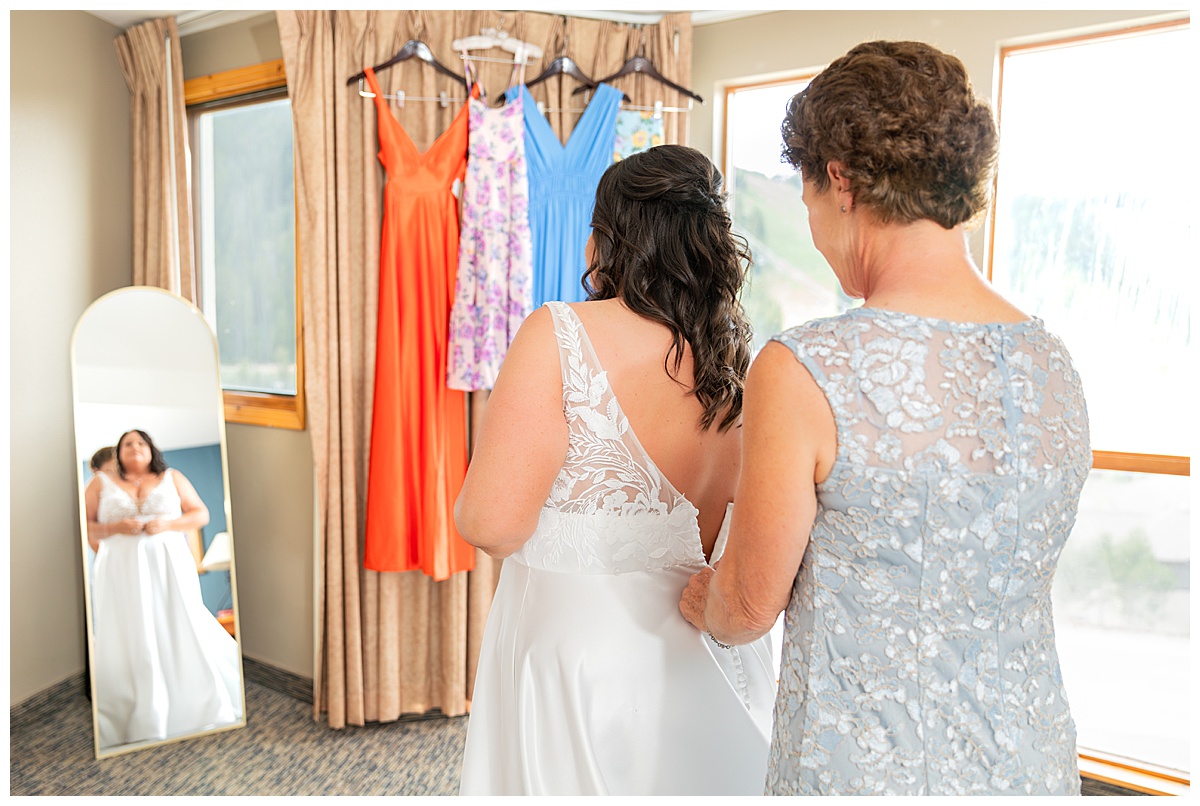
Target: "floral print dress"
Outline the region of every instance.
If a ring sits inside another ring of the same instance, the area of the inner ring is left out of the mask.
[[[523,96],[518,95],[503,107],[492,109],[484,100],[469,98],[469,155],[463,193],[456,289],[450,321],[447,385],[454,390],[473,391],[492,388],[505,354],[520,325],[532,310],[532,254],[524,127]]]
[[[1080,380],[1064,345],[1035,319],[1013,324],[958,324],[878,309],[860,308],[786,331],[774,339],[790,349],[824,392],[836,421],[838,447],[834,467],[818,488],[818,512],[785,617],[784,640],[767,782],[768,793],[861,795],[1078,794],[1080,787],[1074,727],[1056,651],[1050,591],[1058,558],[1075,521],[1081,490],[1091,465],[1088,418]]]
[[[624,110],[617,111],[613,161],[618,162],[634,154],[662,144],[665,140],[663,119],[654,117],[654,111]]]

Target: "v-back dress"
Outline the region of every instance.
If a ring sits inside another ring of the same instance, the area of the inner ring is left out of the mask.
[[[526,156],[528,168],[530,224],[533,241],[533,307],[537,308],[547,301],[581,302],[586,296],[581,282],[586,266],[585,247],[590,231],[596,191],[602,174],[612,164],[617,114],[623,95],[620,90],[602,82],[596,89],[564,146],[524,84],[508,89],[507,96],[510,102],[519,96],[523,99],[526,134]]]
[[[236,642],[204,604],[195,562],[183,532],[169,531],[151,535],[112,535],[100,540],[92,572],[95,689],[93,695],[98,717],[98,745],[104,748],[181,736],[240,721],[243,710],[240,656]],[[103,524],[133,518],[143,523],[156,519],[177,519],[183,512],[171,469],[140,504],[103,473],[96,473],[101,482],[97,521]]]
[[[838,446],[834,466],[817,491],[819,507],[787,611],[767,790],[772,794],[914,795],[1005,794],[1065,795],[1079,793],[1075,732],[1055,646],[1050,593],[1057,561],[1075,521],[1081,490],[1091,465],[1087,413],[1081,382],[1065,346],[1036,319],[1012,324],[953,323],[873,308],[861,308],[785,331],[774,339],[790,349],[824,392],[835,418]]]
[[[453,121],[425,153],[421,153],[389,109],[373,70],[366,68],[366,79],[376,102],[381,161],[387,173],[381,238],[376,359],[365,525],[364,567],[370,571],[393,572],[419,570],[439,581],[474,567],[475,549],[461,539],[453,521],[453,506],[466,474],[467,455],[465,394],[446,385],[449,317],[453,302],[459,238],[458,203],[452,188],[463,179],[467,161],[468,111],[464,104]]]
[[[672,486],[643,449],[613,393],[580,321],[568,304],[550,302],[563,376],[563,406],[570,432],[568,454],[530,539],[504,562],[483,637],[462,770],[460,794],[548,795],[762,794],[775,681],[768,638],[730,649],[722,649],[683,619],[678,602],[690,576],[706,566],[694,506]]]

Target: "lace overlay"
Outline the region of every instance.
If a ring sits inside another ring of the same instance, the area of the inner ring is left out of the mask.
[[[788,610],[767,788],[777,794],[1079,794],[1074,728],[1056,654],[1050,594],[1056,563],[1075,519],[1080,493],[1091,464],[1087,412],[1079,378],[1063,345],[1037,321],[996,325],[957,324],[873,309],[862,308],[786,331],[774,339],[791,349],[825,393],[837,424],[838,452],[829,478],[818,487],[818,512]]]
[[[570,440],[566,459],[543,509],[535,533],[513,557],[533,567],[579,573],[618,573],[686,566],[703,567],[705,563],[697,523],[697,510],[661,473],[640,444],[609,385],[580,320],[566,303],[554,301],[545,303],[552,313],[563,375],[563,408],[569,428]]]
[[[172,471],[167,469],[160,480],[140,504],[102,472],[97,474],[101,479],[100,495],[97,512],[97,522],[102,523],[110,523],[132,518],[144,522],[156,519],[174,520],[180,517],[182,513],[179,495],[172,478]]]

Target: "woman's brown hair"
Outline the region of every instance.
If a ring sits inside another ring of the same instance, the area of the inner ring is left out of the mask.
[[[922,42],[878,41],[860,44],[832,63],[790,100],[782,126],[783,157],[822,192],[829,186],[828,162],[841,161],[856,203],[865,204],[882,224],[930,219],[948,229],[972,219],[986,208],[997,155],[998,134],[990,107],[975,96],[963,62]]]
[[[750,360],[750,328],[739,298],[752,260],[745,240],[733,233],[720,172],[703,153],[685,146],[661,145],[633,155],[610,166],[599,181],[592,221],[594,250],[583,278],[590,300],[619,298],[631,311],[668,327],[673,342],[664,359],[664,370],[677,381],[686,343],[692,350],[694,384],[690,390],[704,407],[700,426],[706,430],[717,421],[722,432],[739,421],[744,383]]]

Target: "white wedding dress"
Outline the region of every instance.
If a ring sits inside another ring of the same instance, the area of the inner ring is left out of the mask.
[[[484,633],[468,728],[459,794],[761,795],[763,791],[776,680],[767,636],[749,645],[724,650],[684,620],[678,603],[690,575],[705,567],[695,507],[671,485],[642,448],[610,388],[579,319],[566,303],[550,302],[562,365],[564,410],[570,430],[569,452],[532,537],[505,561]]]
[[[240,658],[236,642],[204,605],[194,559],[182,532],[163,532],[153,535],[113,535],[101,540],[92,571],[95,685],[93,695],[98,716],[98,743],[101,748],[166,739],[240,721],[242,712]],[[175,519],[181,516],[181,503],[170,469],[140,505],[103,473],[96,474],[102,481],[97,520],[105,524],[133,517],[143,522],[159,518]]]

